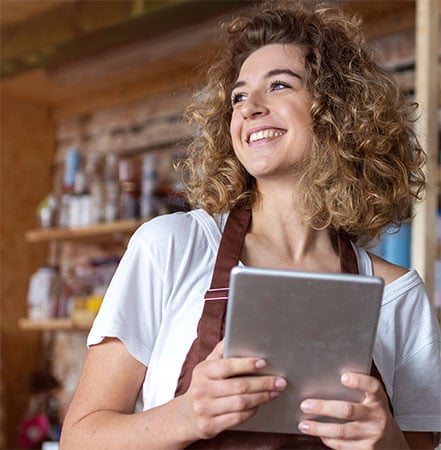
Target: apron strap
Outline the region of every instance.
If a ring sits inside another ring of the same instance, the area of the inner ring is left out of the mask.
[[[357,258],[349,237],[347,233],[343,231],[339,231],[337,234],[337,242],[338,252],[340,260],[340,267],[342,273],[355,274],[359,274],[359,271]]]
[[[236,206],[229,213],[220,244],[210,287],[205,297],[206,299],[217,298],[224,290],[228,291],[229,282],[231,269],[238,263],[245,236],[248,230],[251,219],[251,210],[242,208]]]

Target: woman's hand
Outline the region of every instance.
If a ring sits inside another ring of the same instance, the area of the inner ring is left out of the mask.
[[[346,387],[363,391],[365,395],[362,403],[355,403],[340,401],[309,399],[302,402],[301,406],[302,412],[346,420],[346,423],[325,423],[309,420],[304,420],[299,423],[299,430],[306,434],[320,437],[324,444],[332,448],[341,450],[350,449],[409,449],[404,436],[393,418],[389,409],[388,400],[380,381],[372,376],[355,373],[347,373],[342,376],[341,382]]]
[[[190,386],[187,392],[182,396],[184,410],[181,410],[193,432],[196,440],[212,438],[226,429],[236,426],[253,416],[261,404],[266,403],[279,396],[280,392],[286,387],[286,380],[280,377],[264,375],[256,376],[266,365],[265,361],[259,358],[222,358],[223,350],[223,340],[214,349],[207,359],[196,366],[193,372]]]

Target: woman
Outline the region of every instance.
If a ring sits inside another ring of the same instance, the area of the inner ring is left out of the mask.
[[[182,164],[189,200],[196,210],[159,217],[142,226],[132,238],[87,341],[90,347],[76,392],[63,427],[61,448],[177,448],[189,446],[204,448],[320,448],[348,449],[367,448],[434,448],[433,433],[440,430],[440,375],[439,330],[422,282],[414,270],[408,271],[367,253],[363,246],[379,236],[384,229],[409,217],[413,202],[421,196],[425,183],[421,168],[425,157],[410,127],[412,113],[397,89],[381,71],[365,47],[358,22],[333,9],[320,7],[310,11],[299,5],[290,3],[272,7],[262,6],[229,24],[221,54],[208,72],[208,85],[187,111],[199,130]],[[283,394],[287,381],[278,376],[256,376],[266,363],[258,358],[222,358],[222,320],[226,302],[203,301],[228,285],[229,268],[240,262],[252,266],[323,272],[355,272],[382,277],[386,284],[374,352],[375,373],[368,375],[349,373],[342,376],[342,384],[366,393],[361,404],[307,398],[300,407],[305,411],[336,418],[349,419],[347,423],[321,423],[310,420],[292,424],[303,434],[246,433],[228,430],[251,417],[259,406]],[[143,388],[144,412],[133,413],[139,389]]]

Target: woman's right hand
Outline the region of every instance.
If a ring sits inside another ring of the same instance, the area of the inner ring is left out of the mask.
[[[197,440],[213,438],[222,431],[235,426],[245,421],[254,415],[260,405],[268,402],[279,396],[287,384],[286,380],[279,376],[262,375],[256,376],[266,366],[266,362],[259,358],[223,358],[223,342],[221,340],[207,358],[196,366],[193,371],[191,384],[188,390],[182,397],[183,405],[186,419]]]

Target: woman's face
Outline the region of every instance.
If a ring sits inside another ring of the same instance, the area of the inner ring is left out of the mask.
[[[304,52],[300,46],[285,44],[272,44],[260,48],[254,52],[244,61],[237,80],[232,90],[232,105],[233,109],[230,127],[233,146],[236,155],[248,172],[255,177],[258,183],[268,179],[275,180],[286,178],[292,180],[295,170],[308,154],[311,146],[311,118],[310,113],[311,99],[306,87]]]

